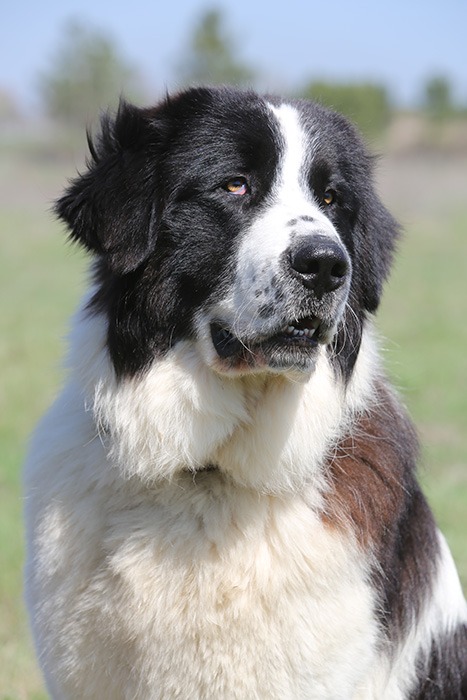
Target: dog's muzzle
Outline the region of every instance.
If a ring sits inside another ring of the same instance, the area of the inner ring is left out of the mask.
[[[256,279],[255,285],[245,279],[238,288],[238,304],[225,315],[221,304],[217,307],[214,318],[210,318],[210,329],[211,341],[222,369],[247,371],[267,368],[277,371],[293,369],[308,370],[314,366],[319,345],[326,345],[331,342],[343,312],[350,286],[351,272],[351,262],[348,253],[337,237],[326,235],[319,231],[295,236],[280,258],[277,275],[272,272],[264,274],[262,287]]]

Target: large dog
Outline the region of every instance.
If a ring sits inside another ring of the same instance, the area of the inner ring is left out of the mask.
[[[226,88],[190,90],[145,110],[123,103],[115,119],[105,118],[85,174],[74,180],[56,207],[72,236],[95,255],[92,288],[76,317],[71,337],[70,376],[62,394],[37,429],[26,472],[28,549],[27,598],[40,661],[53,699],[150,700],[460,699],[467,697],[467,611],[453,561],[416,481],[417,442],[410,423],[381,371],[371,324],[391,262],[399,227],[378,199],[372,184],[372,162],[353,127],[342,117],[311,102],[267,98]]]

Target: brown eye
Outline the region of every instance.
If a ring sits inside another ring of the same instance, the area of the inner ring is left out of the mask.
[[[235,195],[242,196],[247,194],[249,190],[248,185],[246,178],[242,177],[235,177],[230,180],[224,185],[224,189],[228,192]]]
[[[335,201],[335,196],[336,198],[335,192],[331,189],[329,189],[324,192],[323,199],[324,204],[328,206],[334,203]]]

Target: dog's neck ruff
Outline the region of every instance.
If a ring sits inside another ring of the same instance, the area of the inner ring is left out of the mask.
[[[340,438],[350,429],[354,419],[371,405],[375,380],[379,374],[375,344],[370,327],[364,330],[362,348],[350,382],[346,385],[337,378],[326,349],[322,347],[314,370],[308,378],[268,373],[234,378],[219,375],[203,362],[194,343],[181,341],[163,358],[156,360],[146,372],[134,377],[116,379],[106,348],[106,329],[102,317],[80,311],[72,335],[70,364],[76,383],[76,390],[81,392],[112,463],[128,478],[136,477],[148,483],[172,479],[182,471],[196,472],[212,464],[237,484],[267,494],[294,492],[311,483],[318,494],[326,488],[322,464]]]

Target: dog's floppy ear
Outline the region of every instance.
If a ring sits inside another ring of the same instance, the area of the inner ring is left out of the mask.
[[[400,235],[400,226],[380,200],[371,185],[369,191],[370,196],[365,198],[359,216],[359,226],[362,236],[362,254],[359,258],[360,270],[359,270],[362,288],[362,305],[370,312],[375,312],[379,304],[384,283],[388,277],[393,259],[396,245]]]
[[[107,115],[102,119],[100,136],[93,143],[88,135],[91,158],[87,162],[88,170],[76,178],[55,205],[56,214],[69,226],[71,239],[79,242],[91,251],[104,256],[112,270],[121,274],[130,272],[138,267],[154,246],[156,234],[156,207],[155,164],[149,161],[147,144],[151,128],[149,120],[144,111],[121,101],[117,115],[113,120]]]

